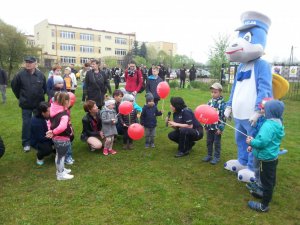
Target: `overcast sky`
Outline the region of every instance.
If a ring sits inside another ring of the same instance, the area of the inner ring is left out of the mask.
[[[113,0],[107,1],[95,0],[83,1],[57,0],[46,1],[38,0],[25,1],[11,0],[7,1],[1,1],[1,12],[0,17],[3,21],[16,27],[27,34],[33,34],[34,30],[34,25],[47,18],[49,22],[62,25],[66,24],[85,28],[86,27],[122,33],[135,32],[138,41],[164,41],[177,43],[178,50],[178,54],[184,54],[195,59],[196,61],[206,63],[209,50],[219,35],[228,35],[232,38],[238,36],[234,30],[241,25],[240,16],[244,11],[252,10],[260,12],[265,14],[271,18],[272,22],[269,32],[267,44],[264,57],[269,61],[289,59],[291,51],[291,46],[294,46],[294,58],[300,59],[300,18],[299,7],[295,5],[297,1],[287,0],[278,2],[267,0],[254,0],[250,1],[236,0],[229,0],[225,1],[219,0],[195,1],[189,0],[180,1],[146,0],[142,1],[134,0]]]

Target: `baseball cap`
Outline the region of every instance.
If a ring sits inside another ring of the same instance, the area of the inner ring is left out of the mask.
[[[210,88],[211,89],[221,90],[222,92],[222,85],[221,84],[216,82],[217,83],[212,84]]]
[[[32,56],[26,56],[24,59],[25,62],[29,62],[33,63],[36,62],[36,58]]]

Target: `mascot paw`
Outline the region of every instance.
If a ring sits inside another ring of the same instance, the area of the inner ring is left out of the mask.
[[[247,168],[247,166],[242,166],[244,165],[240,164],[238,160],[230,160],[228,161],[224,164],[224,168],[230,171],[236,172],[236,173],[243,169]]]
[[[255,178],[254,172],[247,168],[245,169],[243,169],[238,172],[238,180],[244,182],[255,182],[256,179]]]

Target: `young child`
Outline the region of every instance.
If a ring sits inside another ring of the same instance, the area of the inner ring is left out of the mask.
[[[217,164],[220,160],[221,152],[221,136],[224,129],[224,124],[219,121],[215,123],[210,125],[205,125],[206,135],[207,133],[207,156],[203,158],[204,163],[205,162],[209,162],[213,165]],[[212,97],[207,104],[212,107],[218,112],[219,118],[220,120],[225,122],[225,119],[224,112],[226,104],[223,98],[222,93],[222,85],[218,83],[214,83],[210,88]],[[212,157],[213,155],[213,146],[214,148],[214,157]]]
[[[102,130],[105,140],[104,146],[103,153],[106,157],[109,154],[115,154],[118,152],[112,149],[114,140],[114,135],[118,134],[117,133],[116,125],[117,121],[117,114],[114,109],[115,105],[115,100],[113,99],[109,99],[105,101],[105,105],[103,109],[102,111],[101,109]]]
[[[282,117],[284,109],[284,103],[278,100],[272,100],[265,103],[265,116],[266,120],[263,124],[255,138],[251,137],[252,136],[247,137],[246,142],[248,144],[252,147],[252,151],[255,158],[259,160],[260,166],[260,178],[263,190],[263,194],[261,203],[253,201],[248,201],[248,206],[252,209],[261,212],[267,212],[269,209],[269,204],[272,198],[273,190],[275,186],[276,178],[276,169],[278,162],[278,153],[279,155],[281,141],[285,134],[283,125],[282,124]]]
[[[115,101],[115,110],[118,115],[119,112],[119,106],[121,102],[124,95],[124,93],[120,90],[115,90],[113,93],[113,97]],[[122,124],[121,125],[120,120],[118,120],[116,125],[117,131],[119,135],[123,135],[123,131]]]
[[[56,151],[56,155],[55,159],[57,180],[65,180],[71,179],[75,176],[70,174],[71,170],[64,168],[64,161],[68,150],[71,144],[70,141],[73,135],[73,130],[70,124],[70,118],[67,110],[69,106],[69,97],[68,93],[64,92],[57,92],[54,97],[54,101],[50,107],[50,119],[47,123],[48,127],[48,130],[45,137],[52,138]]]
[[[128,128],[131,124],[139,122],[138,121],[138,116],[137,118],[138,113],[136,109],[134,107],[133,109],[129,115],[125,115],[119,114],[119,119],[123,129],[123,149],[133,149],[132,143],[133,141],[128,135]],[[123,101],[127,101],[132,102],[133,105],[134,103],[134,96],[130,94],[125,94],[122,100]]]
[[[148,76],[148,78],[146,86],[146,93],[152,93],[153,97],[154,97],[154,101],[155,105],[157,105],[160,98],[158,94],[157,93],[157,87],[160,82],[163,82],[163,80],[158,76],[159,72],[159,68],[156,66],[152,68],[152,75]]]
[[[158,111],[157,107],[154,102],[154,98],[152,94],[151,93],[147,93],[146,96],[146,103],[142,110],[141,117],[141,126],[142,124],[145,128],[145,148],[149,148],[150,147],[155,148],[154,139],[155,136],[157,123],[156,116],[160,116],[162,115],[162,111]]]

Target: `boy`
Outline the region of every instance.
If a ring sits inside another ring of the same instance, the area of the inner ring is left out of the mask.
[[[155,106],[156,105],[157,105],[160,98],[157,92],[157,87],[159,83],[163,81],[158,75],[159,73],[159,68],[156,66],[152,68],[152,73],[153,75],[148,76],[148,78],[146,86],[146,93],[151,93],[153,95],[154,99]]]
[[[220,160],[221,146],[221,136],[224,129],[224,123],[223,123],[219,121],[215,123],[210,125],[205,125],[205,128],[207,136],[207,156],[203,158],[204,163],[205,162],[209,162],[213,165],[217,164]],[[208,105],[214,108],[218,112],[219,118],[220,120],[225,122],[225,119],[224,112],[226,104],[223,98],[222,93],[222,85],[218,83],[215,83],[210,87],[212,99],[209,100]],[[215,147],[214,156],[214,158],[212,158],[213,150],[213,146]]]
[[[162,111],[158,111],[157,107],[154,102],[154,98],[152,94],[151,93],[147,93],[146,96],[146,103],[142,110],[141,117],[141,126],[142,124],[145,128],[145,148],[149,148],[150,147],[155,148],[154,139],[155,136],[157,123],[156,116],[160,116],[162,115]]]
[[[260,178],[262,186],[263,191],[262,202],[249,201],[248,206],[253,210],[261,212],[267,212],[269,209],[269,204],[272,198],[273,190],[275,186],[276,178],[276,169],[278,162],[278,156],[280,148],[281,141],[285,134],[283,125],[282,124],[282,116],[284,109],[284,105],[282,101],[276,100],[272,100],[265,103],[265,116],[266,120],[263,124],[255,138],[251,137],[247,137],[246,142],[252,147],[252,151],[255,158],[259,160],[260,164]]]

